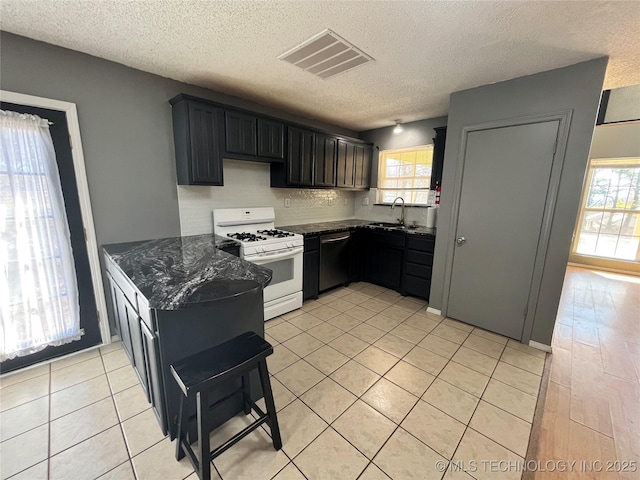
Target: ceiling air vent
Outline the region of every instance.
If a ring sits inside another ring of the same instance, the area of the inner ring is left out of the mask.
[[[327,29],[283,54],[277,58],[293,64],[323,79],[345,72],[358,66],[375,60],[342,38],[331,30]]]

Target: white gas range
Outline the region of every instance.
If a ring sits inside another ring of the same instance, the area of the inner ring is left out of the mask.
[[[256,207],[254,208],[235,208],[215,209],[213,213],[214,233],[234,240],[240,244],[240,257],[248,261],[269,268],[273,273],[271,283],[264,289],[265,321],[301,307],[303,300],[302,290],[303,266],[303,250],[304,240],[302,235],[275,229],[275,210],[271,207]]]

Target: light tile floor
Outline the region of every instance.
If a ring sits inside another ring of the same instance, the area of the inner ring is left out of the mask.
[[[330,293],[266,324],[266,337],[274,346],[274,353],[268,360],[283,441],[282,451],[274,452],[267,429],[258,429],[215,460],[212,479],[268,479],[441,479],[444,475],[437,462],[479,462],[485,459],[522,460],[526,454],[546,354],[505,338],[456,321],[426,313],[426,303],[371,284],[357,283]],[[0,379],[0,471],[2,479],[172,479],[197,478],[187,460],[175,462],[172,442],[163,437],[121,346],[117,343]],[[239,415],[212,433],[212,446],[249,423],[251,418]],[[473,478],[464,473],[447,472],[445,479]],[[500,478],[518,478],[520,473],[510,472]]]

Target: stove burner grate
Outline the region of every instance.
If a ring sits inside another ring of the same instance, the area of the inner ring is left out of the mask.
[[[294,236],[294,234],[292,233],[279,230],[275,229],[271,229],[269,230],[258,230],[257,233],[269,236],[276,238],[284,238]]]
[[[228,234],[229,237],[245,242],[254,242],[264,240],[266,240],[266,237],[245,232],[241,232],[243,233],[234,233]]]

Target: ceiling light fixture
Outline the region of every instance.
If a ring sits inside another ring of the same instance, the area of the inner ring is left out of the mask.
[[[402,124],[401,124],[400,120],[395,120],[396,125],[395,126],[393,130],[394,135],[395,134],[399,134],[402,133],[404,129]]]

